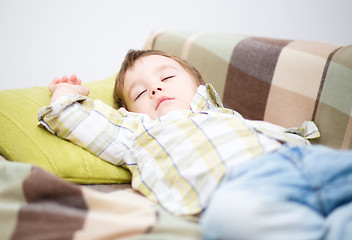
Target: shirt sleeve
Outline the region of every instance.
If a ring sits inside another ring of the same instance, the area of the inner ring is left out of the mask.
[[[320,137],[320,133],[317,127],[314,122],[310,121],[305,121],[300,128],[292,128],[288,129],[268,122],[253,120],[246,120],[247,124],[252,127],[258,132],[262,133],[268,136],[287,143],[291,145],[310,145],[309,139],[314,139]]]
[[[68,140],[89,151],[100,158],[116,165],[124,165],[124,156],[131,146],[134,134],[133,125],[129,119],[129,113],[123,108],[116,110],[98,100],[94,100],[88,97],[77,95],[70,95],[68,96],[63,96],[59,98],[49,106],[40,109],[38,113],[39,126],[42,127],[64,139]]]

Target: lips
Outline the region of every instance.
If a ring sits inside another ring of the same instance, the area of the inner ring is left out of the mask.
[[[159,97],[156,102],[156,105],[155,110],[157,110],[162,102],[170,100],[174,100],[174,98],[170,98],[165,96],[161,96],[163,97]]]

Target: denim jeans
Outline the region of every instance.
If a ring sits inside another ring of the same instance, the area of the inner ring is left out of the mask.
[[[290,147],[284,146],[279,150],[252,160],[232,168],[224,178],[220,185],[213,195],[207,208],[201,217],[201,224],[206,239],[236,239],[243,240],[256,239],[281,240],[293,239],[297,240],[310,239],[332,239],[337,240],[352,239],[352,151],[340,151],[320,146],[306,147]]]

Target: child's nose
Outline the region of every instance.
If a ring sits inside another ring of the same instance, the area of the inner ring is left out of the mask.
[[[160,91],[161,93],[162,89],[163,88],[157,87],[159,88],[154,89],[151,91],[151,95],[153,96],[158,92],[156,91]]]

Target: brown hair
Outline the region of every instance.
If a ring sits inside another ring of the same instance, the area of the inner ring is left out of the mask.
[[[143,57],[154,55],[158,55],[170,58],[174,60],[178,63],[192,76],[193,76],[195,81],[198,86],[205,84],[198,70],[191,65],[186,61],[176,56],[171,55],[165,52],[157,50],[129,50],[125,57],[125,58],[122,64],[119,72],[116,78],[114,90],[113,95],[115,104],[117,108],[122,107],[127,107],[124,99],[123,98],[122,91],[124,86],[125,76],[126,72],[132,68],[137,60]]]

